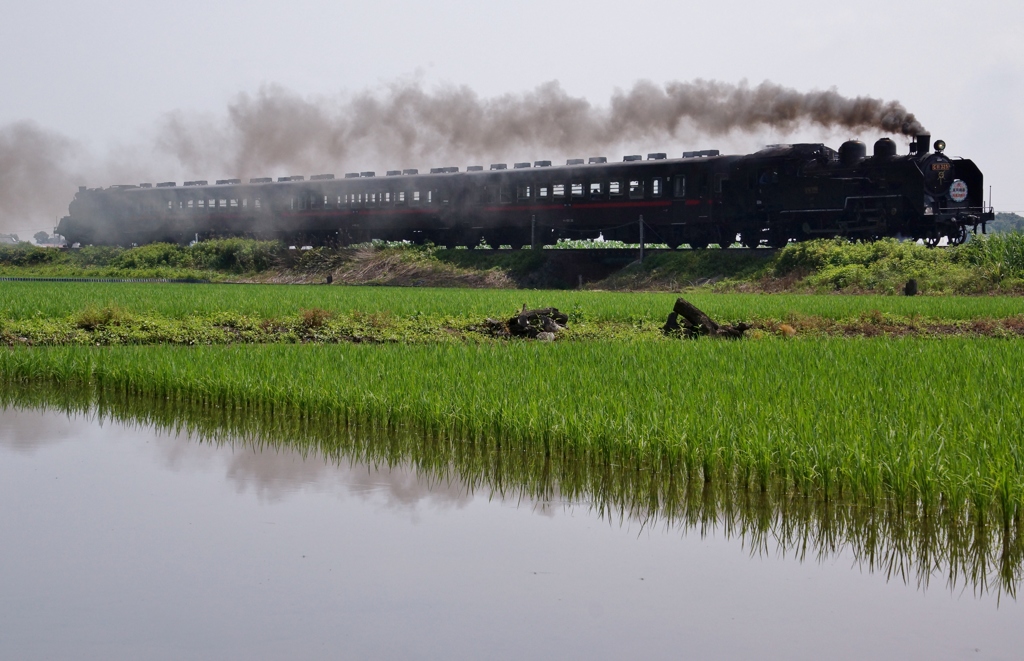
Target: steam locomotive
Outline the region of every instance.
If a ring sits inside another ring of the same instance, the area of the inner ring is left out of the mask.
[[[161,241],[182,243],[204,238],[238,236],[279,239],[294,243],[349,245],[374,239],[428,242],[443,246],[543,246],[564,238],[596,238],[705,248],[711,244],[780,247],[792,240],[837,236],[864,241],[893,235],[935,244],[958,244],[995,217],[983,200],[983,175],[971,160],[946,157],[941,139],[929,150],[930,135],[919,135],[910,146],[909,154],[899,156],[893,139],[879,138],[870,157],[862,141],[847,141],[836,151],[822,144],[773,145],[750,155],[722,155],[716,150],[689,152],[671,160],[663,153],[627,156],[619,163],[603,158],[571,159],[563,166],[543,161],[483,166],[432,168],[428,174],[412,170],[349,173],[342,178],[326,175],[238,180],[169,182],[93,189],[81,187],[55,231],[69,244],[135,245]]]

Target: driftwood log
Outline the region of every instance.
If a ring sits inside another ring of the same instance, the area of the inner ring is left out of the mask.
[[[556,334],[566,326],[568,321],[568,316],[554,307],[527,310],[525,304],[519,314],[509,320],[507,324],[509,333],[513,336],[535,338],[544,333]],[[544,339],[549,339],[546,335]]]
[[[700,336],[705,336],[722,338],[739,339],[751,326],[745,323],[739,323],[735,325],[719,325],[698,308],[682,298],[678,298],[663,328],[663,332],[667,335],[679,333],[688,338],[694,338]]]

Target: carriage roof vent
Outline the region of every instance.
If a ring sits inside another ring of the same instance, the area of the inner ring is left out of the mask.
[[[639,155],[627,155],[623,157],[623,162],[628,162],[641,161],[642,157]]]
[[[258,178],[250,178],[249,181],[250,184],[255,184],[272,183],[274,178],[268,177],[260,177]]]
[[[603,164],[607,163],[607,157],[591,157],[587,160],[589,164]]]
[[[473,166],[468,166],[467,168],[467,172],[476,172],[483,171],[483,166],[475,165]]]
[[[574,165],[580,165],[584,164],[584,159],[580,158],[576,158],[578,159],[568,159],[566,164],[571,166]]]
[[[207,180],[195,180],[193,181],[185,181],[184,184],[186,186],[204,186],[208,184]]]
[[[445,169],[446,168],[438,167],[436,168],[430,168],[430,174],[439,174],[444,173]]]
[[[491,164],[490,166],[490,170],[506,170],[507,168],[507,164],[503,163],[499,163],[501,164]]]
[[[391,176],[399,176],[403,173],[402,172],[401,170],[387,170],[386,172],[386,176],[390,177]]]
[[[691,151],[683,153],[683,158],[689,158],[706,157],[719,156],[720,154],[719,150],[700,150],[698,151]]]
[[[310,181],[316,181],[331,180],[335,179],[335,174],[317,174],[319,175],[314,175],[310,177]]]
[[[151,188],[153,187],[151,183],[142,183],[138,184],[139,188]]]
[[[514,169],[519,169],[530,168],[531,164],[528,162],[518,162],[513,165]]]
[[[647,156],[647,160],[663,160],[667,158],[667,154],[663,152],[658,153],[649,153]]]
[[[446,167],[442,168],[443,172],[446,173],[455,173],[459,172],[459,168],[454,166],[448,166],[450,167]]]
[[[176,187],[176,182],[161,182],[156,184],[156,187],[160,188],[167,187]],[[81,189],[83,187],[80,187],[80,191]]]
[[[216,180],[216,185],[225,185],[240,184],[242,180],[238,179],[223,179],[221,180]]]
[[[293,175],[288,178],[289,180],[294,182],[297,181],[304,181],[305,179],[306,178],[302,175]]]
[[[344,176],[345,179],[350,179],[359,178],[359,173],[345,173]]]
[[[359,173],[361,178],[362,177],[375,177],[375,171],[363,171]]]
[[[551,161],[549,160],[540,160],[534,162],[534,167],[547,167],[551,166]]]
[[[419,174],[418,169],[412,168],[414,169],[404,169],[402,172],[403,175],[415,175]]]

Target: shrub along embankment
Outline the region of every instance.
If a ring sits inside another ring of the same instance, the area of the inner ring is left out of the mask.
[[[843,240],[819,240],[790,244],[767,260],[744,261],[739,256],[730,260],[720,251],[684,251],[656,254],[641,264],[632,265],[594,286],[613,289],[667,290],[703,286],[719,290],[775,292],[785,291],[902,294],[907,280],[916,279],[921,294],[959,294],[1024,293],[1024,233],[1009,233],[977,237],[963,245],[951,248],[930,249],[918,244],[887,239],[869,243],[853,243]]]
[[[262,415],[330,418],[341,428],[409,429],[433,438],[476,444],[481,452],[516,449],[556,456],[568,451],[591,462],[678,475],[681,480],[721,482],[756,491],[788,492],[818,499],[884,500],[916,512],[949,512],[975,520],[1008,523],[1020,516],[1024,502],[1024,462],[1019,441],[1024,422],[1024,371],[1024,342],[953,339],[937,340],[881,340],[617,342],[491,345],[151,347],[19,349],[0,351],[0,377],[6,384],[49,383],[159,399],[237,416]]]

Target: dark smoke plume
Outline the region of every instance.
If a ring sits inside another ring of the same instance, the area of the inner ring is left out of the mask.
[[[416,81],[403,81],[342,97],[306,99],[278,86],[266,86],[254,95],[240,94],[223,117],[203,117],[174,112],[164,118],[150,143],[115,147],[99,157],[83,153],[74,141],[25,122],[0,127],[0,232],[51,230],[55,216],[64,215],[77,185],[99,186],[165,179],[239,177],[465,164],[559,156],[586,156],[617,148],[639,149],[638,144],[666,150],[675,142],[728,134],[787,133],[810,127],[911,135],[924,132],[922,124],[898,102],[866,97],[846,98],[834,90],[801,92],[766,81],[755,86],[698,80],[657,85],[644,81],[613,95],[606,106],[594,106],[586,98],[570,96],[557,82],[546,83],[529,92],[483,98],[467,87],[448,86],[429,91]]]
[[[43,229],[52,230],[54,223],[53,213],[59,213],[63,205],[64,212],[75,188],[75,178],[69,169],[69,164],[79,153],[78,147],[69,139],[42,129],[30,122],[20,122],[0,127],[0,233],[20,232],[21,240],[28,240],[34,230]],[[53,201],[59,201],[55,208]]]
[[[339,164],[357,170],[377,163],[398,167],[414,164],[438,164],[483,158],[509,159],[513,152],[538,153],[539,149],[575,154],[638,141],[659,144],[682,137],[750,133],[768,130],[787,134],[809,126],[827,129],[870,130],[892,134],[915,135],[924,128],[899,102],[866,97],[846,98],[834,90],[801,92],[766,81],[756,86],[699,80],[658,85],[644,81],[613,95],[607,107],[594,106],[584,98],[570,96],[554,81],[529,92],[484,99],[467,87],[446,87],[429,93],[416,82],[390,84],[383,93],[365,91],[338,101],[304,99],[277,86],[266,87],[254,96],[244,94],[228,107],[227,118],[219,122],[191,120],[175,113],[165,121],[158,145],[175,156],[183,166],[204,172],[219,166],[222,172],[245,175],[291,168],[300,172]]]

